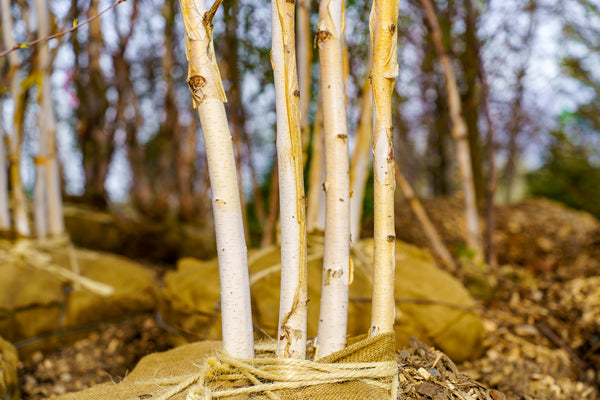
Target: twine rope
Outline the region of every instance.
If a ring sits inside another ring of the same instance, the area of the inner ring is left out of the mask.
[[[399,385],[398,366],[395,361],[332,363],[321,363],[305,360],[266,357],[246,360],[234,358],[222,352],[216,357],[208,358],[199,373],[184,376],[153,380],[139,383],[163,387],[170,386],[157,400],[167,400],[187,390],[185,400],[214,400],[239,395],[262,394],[273,400],[281,399],[274,391],[299,389],[317,385],[357,381],[383,389],[390,393],[390,399],[396,399]],[[210,384],[216,382],[235,382],[235,388],[216,390],[209,389]]]

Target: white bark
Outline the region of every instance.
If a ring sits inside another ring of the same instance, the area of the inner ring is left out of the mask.
[[[325,245],[323,267],[323,275],[317,343],[318,357],[323,357],[344,348],[346,343],[348,303],[350,234],[349,170],[348,141],[342,54],[342,40],[344,28],[343,15],[343,0],[322,0],[320,5],[318,38],[321,75],[321,89],[323,106],[325,149],[325,186],[326,198]]]
[[[395,309],[394,287],[395,259],[394,191],[395,187],[394,172],[392,111],[391,106],[391,97],[398,71],[397,56],[397,26],[399,6],[399,0],[374,0],[370,18],[370,25],[373,66],[371,76],[375,116],[375,125],[373,139],[374,201],[374,255],[372,309],[370,335],[393,332]]]
[[[64,234],[64,225],[62,205],[62,197],[60,187],[60,181],[55,139],[56,129],[56,124],[51,95],[51,60],[49,50],[49,42],[45,41],[38,45],[41,79],[41,87],[40,112],[38,117],[40,133],[40,155],[44,159],[45,185],[45,195],[47,215],[47,225],[48,233],[52,236]],[[50,24],[48,0],[35,0],[38,14],[38,30],[40,38],[50,35],[49,23]]]
[[[13,134],[11,139],[9,152],[11,189],[11,200],[13,204],[14,225],[17,235],[26,237],[30,235],[30,231],[26,208],[26,202],[20,174],[20,156],[22,131],[23,93],[21,86],[20,78],[19,61],[17,52],[12,52],[8,54],[10,68],[9,72],[10,80],[10,89],[13,102],[14,111],[13,120]],[[0,13],[2,17],[2,24],[4,43],[6,48],[10,48],[14,47],[15,43],[12,33],[12,20],[10,12],[10,0],[0,0]]]
[[[299,97],[296,68],[294,30],[294,4],[283,0],[272,0],[272,48],[271,55],[274,72],[277,119],[277,146],[280,208],[281,244],[281,283],[277,356],[304,359],[306,354],[307,316],[307,286],[305,209],[301,136],[300,132]]]
[[[189,64],[188,73],[188,83],[192,92],[194,105],[198,110],[205,142],[212,193],[212,201],[216,235],[221,291],[221,303],[223,342],[224,350],[234,357],[251,359],[254,355],[253,331],[248,272],[247,253],[231,135],[229,129],[223,102],[226,100],[214,52],[212,37],[212,25],[202,23],[207,10],[204,0],[180,0],[186,33],[186,51]]]

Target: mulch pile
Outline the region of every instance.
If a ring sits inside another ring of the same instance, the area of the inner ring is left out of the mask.
[[[45,399],[69,392],[81,390],[96,384],[113,381],[118,382],[132,369],[140,358],[150,353],[167,350],[169,347],[166,342],[164,332],[157,324],[152,316],[137,317],[128,321],[113,325],[109,325],[97,331],[91,332],[87,337],[72,344],[44,354],[40,351],[36,352],[29,358],[18,363],[18,370],[23,400]]]
[[[497,283],[490,297],[478,302],[486,334],[481,356],[470,362],[455,365],[442,353],[413,340],[408,348],[398,352],[397,360],[401,369],[401,399],[462,400],[600,400],[600,250],[600,224],[588,215],[544,200],[529,200],[519,204],[498,208],[499,223],[496,237],[501,265],[493,274]],[[150,316],[146,320],[111,326],[72,345],[44,354],[38,353],[21,361],[19,369],[23,399],[39,399],[86,387],[102,382],[118,381],[131,370],[139,358],[147,353],[166,349],[165,333]],[[456,250],[461,242],[461,219],[447,216],[459,214],[460,202],[450,199],[441,205],[432,204],[432,218],[448,244]],[[418,236],[419,225],[407,223],[398,233],[401,239],[425,246]],[[447,223],[438,226],[436,219],[444,217]]]

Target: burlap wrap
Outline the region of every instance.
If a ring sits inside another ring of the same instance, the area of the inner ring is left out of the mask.
[[[393,333],[369,338],[358,338],[345,349],[315,361],[284,360],[275,358],[270,350],[273,344],[258,343],[257,348],[257,358],[252,360],[235,360],[220,352],[220,342],[208,341],[194,343],[176,348],[166,352],[152,354],[143,358],[132,372],[117,384],[109,383],[101,384],[81,392],[66,394],[54,400],[98,400],[102,399],[125,400],[144,399],[199,400],[222,399],[232,400],[255,399],[278,399],[285,400],[300,399],[329,400],[396,399],[398,387],[398,370],[394,355],[395,340]]]

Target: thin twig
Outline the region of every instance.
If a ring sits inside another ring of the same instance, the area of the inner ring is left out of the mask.
[[[10,49],[8,49],[0,53],[0,57],[4,56],[18,49],[23,48],[27,48],[34,45],[53,39],[58,38],[64,35],[72,32],[98,18],[105,13],[116,7],[119,4],[127,0],[118,0],[106,9],[96,15],[91,17],[87,19],[67,30],[61,31],[49,36],[42,38],[37,39],[30,42],[24,43],[19,43],[14,46]]]
[[[203,23],[207,26],[212,26],[212,21],[217,11],[221,4],[222,4],[223,0],[216,0],[211,7],[204,15],[203,19]]]
[[[569,356],[574,363],[580,370],[584,371],[589,368],[588,363],[579,357],[573,348],[554,332],[550,326],[546,322],[539,320],[535,321],[535,325],[540,332],[547,338],[556,345],[566,351]]]

